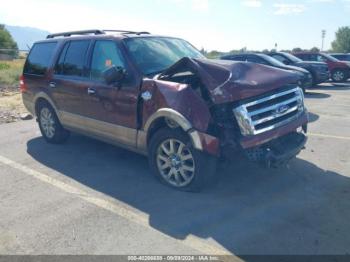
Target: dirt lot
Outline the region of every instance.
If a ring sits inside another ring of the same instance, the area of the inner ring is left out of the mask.
[[[17,121],[21,119],[21,115],[27,113],[27,112],[23,105],[21,95],[18,90],[18,87],[17,87],[0,86],[0,124],[13,122]]]
[[[20,94],[18,85],[19,79],[23,66],[24,60],[13,60],[15,61],[0,62],[0,124],[13,122],[17,121],[21,119],[21,115],[27,113],[23,105]]]

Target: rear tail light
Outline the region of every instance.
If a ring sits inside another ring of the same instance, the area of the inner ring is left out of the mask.
[[[20,86],[20,90],[22,93],[27,91],[27,87],[24,80],[24,76],[22,74],[20,77],[20,82],[19,80]]]

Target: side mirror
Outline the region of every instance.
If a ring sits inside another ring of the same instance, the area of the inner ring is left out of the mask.
[[[291,64],[289,60],[284,60],[283,63],[287,65],[290,65]]]
[[[103,73],[103,77],[104,79],[107,84],[119,83],[124,79],[126,75],[126,71],[124,68],[117,66],[112,66],[104,71]]]

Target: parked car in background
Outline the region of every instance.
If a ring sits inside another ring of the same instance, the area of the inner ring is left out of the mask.
[[[300,86],[305,93],[305,89],[311,87],[312,85],[312,75],[306,70],[300,67],[293,66],[289,65],[286,65],[275,59],[265,54],[261,53],[241,53],[237,54],[234,54],[222,56],[221,59],[225,60],[242,61],[256,63],[270,66],[282,69],[299,73],[301,76]]]
[[[332,53],[328,54],[335,58],[341,61],[350,61],[350,53]]]
[[[210,186],[217,177],[215,170],[217,160],[228,151],[232,154],[243,154],[249,159],[270,166],[275,166],[286,163],[303,149],[306,142],[308,115],[304,103],[303,93],[298,84],[301,74],[251,63],[241,63],[207,59],[187,41],[177,38],[156,36],[145,32],[94,30],[50,34],[46,40],[36,42],[29,53],[20,82],[23,100],[26,107],[37,119],[43,137],[50,143],[62,143],[66,141],[71,130],[148,156],[151,169],[155,175],[162,183],[180,190],[195,191],[205,186]]]
[[[289,53],[285,52],[272,52],[266,54],[278,60],[284,64],[286,65],[290,65],[299,67],[303,68],[309,72],[311,73],[313,86],[324,82],[329,80],[330,76],[330,75],[327,64],[323,62],[309,61],[304,61],[297,57]]]
[[[300,52],[296,53],[292,53],[294,55],[301,59],[305,61],[312,61],[323,62],[327,63],[330,73],[331,78],[335,82],[343,82],[347,80],[350,76],[350,63],[338,60],[330,55],[325,53],[309,52]]]

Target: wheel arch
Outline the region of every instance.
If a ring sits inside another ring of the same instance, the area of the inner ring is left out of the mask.
[[[40,93],[36,94],[33,100],[34,102],[34,108],[36,116],[38,116],[38,107],[42,102],[47,103],[55,110],[57,116],[59,117],[58,111],[56,105],[55,107],[55,103],[52,100],[47,94],[43,92],[38,92]]]
[[[166,121],[168,119],[174,122],[189,136],[193,146],[199,150],[203,150],[202,146],[198,131],[195,130],[189,120],[180,113],[174,110],[169,108],[160,109],[150,116],[145,124],[143,129],[147,136],[146,142],[148,146],[153,134],[161,128],[168,127],[170,128]]]

